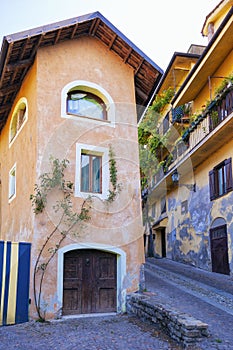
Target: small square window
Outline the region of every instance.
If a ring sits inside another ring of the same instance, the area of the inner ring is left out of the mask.
[[[86,153],[82,150],[81,157],[81,191],[83,192],[98,193],[102,193],[102,157],[97,155]]]
[[[110,179],[109,166],[109,150],[108,148],[90,145],[84,144],[76,144],[76,165],[75,188],[75,197],[87,198],[91,194],[95,194],[96,197],[103,199],[107,199],[109,194]]]

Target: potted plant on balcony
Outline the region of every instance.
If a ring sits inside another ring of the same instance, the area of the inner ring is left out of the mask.
[[[219,119],[218,112],[216,111],[212,111],[210,114],[211,119],[212,123],[212,128],[215,128],[219,123]]]
[[[229,77],[224,78],[220,85],[218,87],[215,91],[216,100],[221,99],[226,92],[230,90],[233,86],[233,73],[228,76]]]

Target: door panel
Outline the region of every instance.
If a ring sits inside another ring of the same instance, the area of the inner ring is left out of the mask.
[[[214,272],[225,274],[229,274],[230,272],[229,268],[228,251],[227,236],[226,225],[222,225],[224,226],[217,227],[210,230],[211,246],[212,269],[213,273]]]
[[[94,250],[77,250],[66,253],[64,257],[64,268],[63,301],[63,314],[71,314],[107,312],[116,312],[116,293],[117,289],[116,280],[117,271],[116,266],[116,255],[106,252]]]
[[[75,256],[72,251],[72,254],[65,256],[64,263],[64,273],[63,296],[63,304],[64,314],[72,314],[81,313],[81,302],[82,280],[82,258]]]
[[[106,254],[97,257],[96,262],[96,266],[95,270],[96,274],[95,278],[96,284],[96,307],[99,312],[112,312],[116,311],[116,259],[115,255],[110,254],[106,255]]]

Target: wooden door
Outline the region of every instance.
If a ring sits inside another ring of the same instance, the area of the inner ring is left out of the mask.
[[[64,257],[64,269],[63,292],[63,314],[81,314],[115,312],[116,310],[116,299],[117,289],[116,278],[117,274],[116,255],[106,252],[88,249],[86,250],[78,250],[67,252]]]
[[[215,272],[229,275],[230,271],[229,266],[228,254],[227,233],[226,225],[223,225],[218,227],[210,229],[211,249],[212,267],[212,271]]]
[[[166,232],[165,228],[162,228],[161,231],[161,247],[162,257],[166,257]]]

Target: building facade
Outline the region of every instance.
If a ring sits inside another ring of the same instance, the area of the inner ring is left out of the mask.
[[[148,199],[150,224],[153,236],[154,255],[158,257],[165,257],[218,273],[228,274],[232,273],[233,267],[232,253],[233,249],[233,225],[232,208],[233,202],[232,161],[233,89],[233,43],[232,39],[233,31],[233,12],[232,1],[221,1],[206,18],[201,34],[208,37],[208,43],[206,47],[192,45],[186,54],[176,52],[173,57],[155,93],[154,101],[150,108],[154,110],[160,99],[166,95],[168,91],[172,91],[169,101],[165,103],[161,110],[157,128],[161,142],[156,149],[158,160],[158,165],[150,183],[148,187],[149,193]],[[148,144],[153,144],[150,138]],[[145,116],[142,125],[145,121]]]
[[[46,318],[65,315],[124,311],[126,294],[139,288],[140,265],[144,262],[143,239],[143,230],[141,217],[139,164],[137,134],[137,110],[146,106],[162,74],[162,70],[100,14],[95,13],[4,37],[0,57],[0,118],[1,122],[0,149],[1,178],[0,193],[0,241],[25,242],[31,243],[30,288],[30,316]],[[32,206],[34,196],[44,174],[51,174],[51,158],[61,164],[65,161],[63,190],[54,187],[47,195],[44,208]],[[64,218],[64,207],[55,208],[64,198],[68,198],[69,220],[85,212],[80,210],[88,202],[88,220],[79,219],[70,230]],[[114,201],[108,196],[114,192]]]

